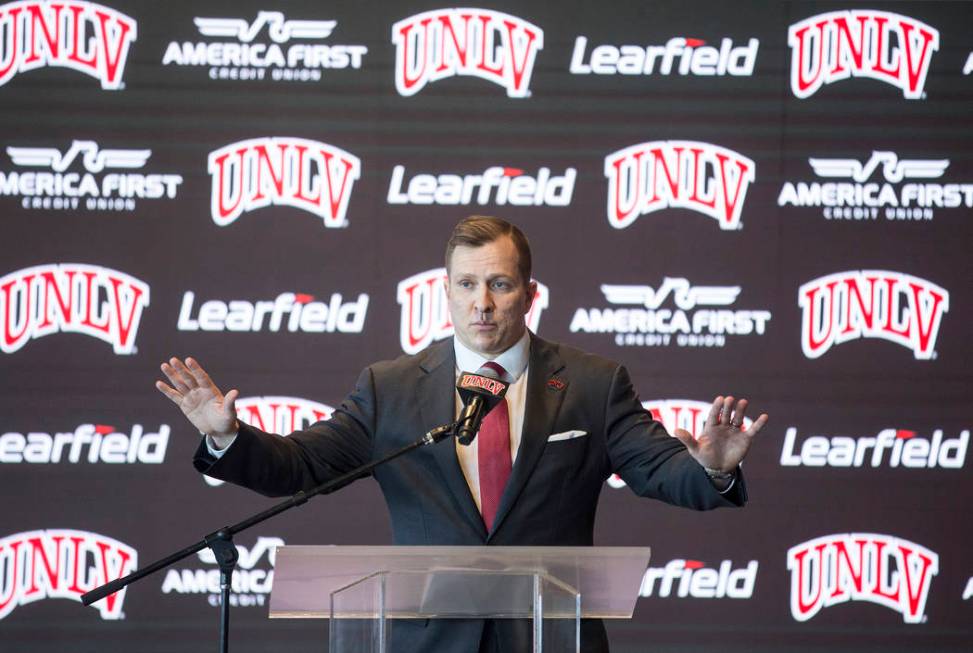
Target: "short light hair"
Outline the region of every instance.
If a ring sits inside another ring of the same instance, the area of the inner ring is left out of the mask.
[[[503,219],[490,216],[473,215],[463,219],[455,226],[446,248],[445,261],[447,273],[450,269],[451,257],[455,248],[459,246],[472,247],[479,247],[495,241],[505,236],[509,236],[514,244],[518,255],[518,261],[517,265],[523,284],[527,286],[531,279],[532,260],[529,242],[524,234],[518,227]]]

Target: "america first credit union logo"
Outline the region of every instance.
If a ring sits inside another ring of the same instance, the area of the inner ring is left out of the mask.
[[[288,137],[262,137],[231,143],[209,154],[207,167],[212,180],[211,217],[218,226],[233,224],[244,213],[272,205],[292,206],[322,218],[325,228],[346,227],[346,212],[354,183],[361,175],[361,162],[357,157],[338,147],[317,141]]]
[[[99,79],[103,90],[118,90],[124,87],[122,80],[130,46],[137,38],[137,24],[134,19],[111,8],[95,3],[72,0],[53,2],[29,0],[0,5],[0,87],[18,74],[48,66],[72,69]]]
[[[924,98],[924,88],[932,55],[939,47],[939,32],[930,26],[905,15],[873,10],[845,10],[825,13],[810,17],[789,27],[788,42],[791,52],[791,90],[795,96],[802,99],[810,97],[824,85],[854,77],[870,78],[890,84],[902,90],[903,96],[908,99]]]
[[[811,280],[798,289],[798,303],[802,310],[801,344],[804,355],[812,359],[821,357],[835,345],[861,338],[877,338],[890,341],[912,350],[916,359],[929,360],[935,357],[935,346],[943,315],[949,310],[949,292],[930,281],[899,272],[883,270],[855,270],[836,273]]]
[[[74,140],[63,152],[57,148],[45,147],[7,147],[6,152],[17,169],[5,172],[0,169],[0,195],[21,197],[20,205],[25,209],[134,211],[139,199],[174,199],[183,180],[182,175],[171,173],[144,173],[140,171],[152,155],[151,149],[113,149],[101,147],[97,142],[88,140]]]
[[[137,552],[131,546],[101,534],[86,531],[62,529],[48,529],[17,533],[0,538],[0,620],[20,606],[51,598],[64,598],[80,602],[81,595],[130,573],[137,567]],[[124,588],[93,604],[104,620],[116,620],[124,618],[122,608],[126,593]]]
[[[400,282],[397,287],[397,300],[401,307],[400,330],[400,344],[404,352],[408,354],[418,353],[434,342],[453,336],[455,331],[449,313],[445,285],[447,274],[445,267],[425,271],[412,276]],[[533,332],[537,332],[542,311],[548,307],[549,291],[546,285],[537,281],[537,290],[530,309],[525,317],[528,328]]]
[[[543,47],[543,30],[521,18],[493,10],[473,8],[447,8],[420,13],[401,20],[393,25],[391,34],[392,42],[396,46],[395,87],[401,96],[414,96],[429,83],[455,76],[468,76],[481,78],[504,87],[510,98],[525,98],[530,96],[529,86],[537,54]]]
[[[280,11],[259,11],[252,22],[242,18],[197,17],[192,20],[202,36],[222,40],[190,42],[169,42],[162,60],[163,65],[208,67],[209,78],[217,80],[321,81],[324,70],[360,69],[367,50],[366,45],[352,45],[320,43],[332,35],[337,25],[336,20],[307,20],[289,19]],[[266,38],[262,40],[258,38],[266,29]]]
[[[618,229],[628,227],[640,216],[671,208],[687,208],[714,219],[722,230],[740,230],[744,202],[748,188],[755,178],[755,164],[751,159],[721,146],[701,142],[672,140],[646,142],[630,146],[608,155],[605,160],[604,173],[608,180],[607,213],[609,224]]]
[[[740,286],[711,286],[693,285],[688,279],[680,277],[665,277],[657,288],[646,285],[624,285],[602,284],[600,288],[609,306],[576,309],[568,329],[573,333],[613,333],[616,346],[645,346],[724,347],[732,336],[763,335],[772,316],[770,311],[759,309],[723,308],[734,304],[742,290]]]
[[[111,344],[115,354],[126,355],[136,353],[135,342],[143,310],[149,305],[150,287],[142,281],[122,272],[101,266],[71,263],[56,263],[35,266],[15,271],[0,277],[0,318],[3,322],[0,337],[0,351],[10,354],[20,350],[28,341],[61,332],[81,333]]]
[[[822,536],[794,546],[787,552],[787,567],[791,575],[790,604],[793,619],[807,622],[825,608],[849,602],[862,601],[876,603],[901,614],[904,622],[911,624],[922,623],[925,619],[925,608],[932,579],[939,571],[939,555],[922,545],[889,535],[869,533],[848,533]]]
[[[797,182],[785,181],[778,196],[778,206],[811,207],[820,208],[824,219],[851,221],[875,221],[882,217],[889,221],[924,221],[933,219],[937,208],[973,208],[973,183],[943,183],[921,180],[935,180],[943,176],[950,164],[949,159],[916,159],[902,158],[894,151],[873,151],[867,159],[841,158],[809,158],[808,162],[816,175],[825,181]]]

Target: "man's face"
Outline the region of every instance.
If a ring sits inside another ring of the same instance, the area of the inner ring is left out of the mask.
[[[478,247],[458,246],[453,250],[449,264],[446,291],[451,319],[454,325],[456,337],[468,348],[487,358],[500,354],[518,341],[526,330],[525,315],[530,308],[536,289],[536,283],[521,279],[518,267],[519,258],[515,245],[508,235]]]

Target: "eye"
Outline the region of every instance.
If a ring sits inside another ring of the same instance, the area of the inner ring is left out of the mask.
[[[473,282],[467,279],[463,279],[458,282],[457,285],[461,288],[465,289],[469,289],[473,287]]]
[[[511,289],[511,282],[504,280],[496,280],[492,283],[493,289],[505,291]]]

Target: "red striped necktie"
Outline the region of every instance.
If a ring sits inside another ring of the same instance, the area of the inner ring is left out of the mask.
[[[503,491],[511,472],[512,464],[510,447],[509,409],[505,398],[484,417],[478,435],[478,468],[482,518],[488,531],[492,530],[494,521]],[[491,360],[483,365],[495,371],[501,379],[507,378],[506,369]]]

